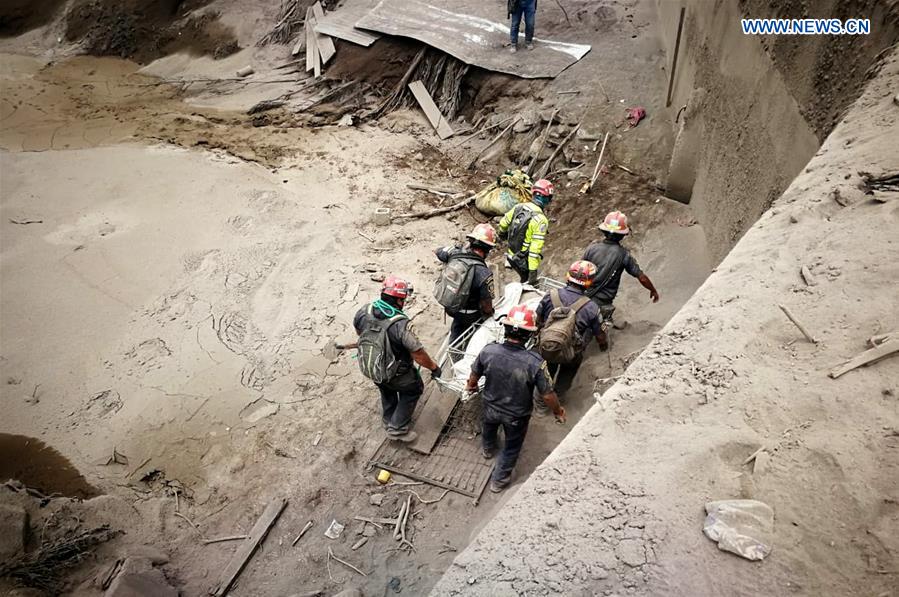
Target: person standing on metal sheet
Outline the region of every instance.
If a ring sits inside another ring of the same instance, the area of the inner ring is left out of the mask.
[[[501,322],[505,327],[505,339],[503,343],[491,343],[483,348],[474,362],[466,387],[468,395],[477,391],[480,378],[485,377],[485,383],[482,393],[483,409],[482,432],[482,451],[485,458],[493,458],[498,448],[498,430],[502,427],[505,439],[501,454],[492,474],[490,489],[494,492],[502,491],[509,483],[526,435],[533,407],[533,394],[536,390],[561,423],[566,421],[566,414],[555,394],[545,360],[537,353],[526,348],[527,343],[537,329],[535,312],[522,304],[512,308]]]
[[[449,246],[436,249],[435,256],[445,265],[435,286],[435,298],[453,320],[450,330],[449,343],[450,345],[474,323],[492,316],[494,311],[493,275],[485,260],[489,252],[496,245],[496,230],[489,224],[484,223],[476,226],[472,232],[467,235],[468,243],[464,246]]]
[[[542,261],[542,254],[550,222],[543,211],[550,203],[554,194],[554,185],[546,179],[539,179],[532,186],[532,197],[530,202],[519,204],[505,214],[499,225],[499,237],[508,240],[507,265],[519,273],[521,283],[527,282],[533,285],[537,283],[539,267]]]
[[[598,268],[593,282],[586,294],[598,305],[605,321],[611,321],[614,310],[613,302],[618,292],[621,276],[624,271],[637,278],[641,285],[649,291],[652,302],[659,302],[659,294],[650,279],[641,269],[629,250],[621,245],[622,241],[630,232],[626,215],[619,211],[613,211],[606,215],[599,227],[605,237],[603,241],[595,241],[589,245],[584,254],[583,259],[594,264]],[[600,345],[603,349],[607,348],[607,339],[604,331]]]
[[[417,435],[410,427],[412,415],[424,388],[423,382],[413,362],[431,371],[432,379],[441,377],[442,369],[427,353],[415,333],[411,322],[402,310],[408,298],[413,295],[412,284],[394,275],[388,275],[382,283],[380,299],[360,308],[354,318],[353,324],[359,341],[348,345],[337,345],[337,349],[358,348],[357,358],[362,373],[374,382],[380,393],[383,425],[390,439],[407,442],[413,441]]]
[[[510,20],[510,52],[517,52],[520,23],[523,16],[525,23],[525,48],[529,50],[533,50],[533,44],[537,3],[537,0],[507,0],[507,10]]]
[[[599,307],[586,296],[585,291],[591,286],[597,270],[593,263],[581,260],[573,263],[568,270],[566,287],[551,290],[543,297],[536,310],[539,333],[536,350],[547,360],[556,392],[561,397],[570,388],[583,360],[583,356],[591,337],[595,337],[600,344],[605,340]],[[535,397],[535,406],[539,414],[548,411],[540,397]]]

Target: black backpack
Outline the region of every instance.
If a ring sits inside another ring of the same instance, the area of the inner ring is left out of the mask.
[[[446,309],[447,313],[453,315],[465,308],[471,295],[474,278],[474,270],[477,265],[485,263],[483,259],[472,254],[462,253],[450,256],[442,272],[435,285],[434,296],[438,303]]]
[[[395,377],[400,363],[394,353],[388,337],[388,330],[391,325],[406,316],[399,313],[390,318],[378,319],[373,314],[373,306],[369,305],[363,328],[358,340],[357,358],[362,374],[377,384],[386,383]]]
[[[523,204],[520,204],[514,208],[512,220],[509,227],[508,236],[509,247],[514,249],[514,252],[520,256],[524,256],[527,252],[523,246],[524,244],[529,224],[531,220],[534,216],[534,212]]]

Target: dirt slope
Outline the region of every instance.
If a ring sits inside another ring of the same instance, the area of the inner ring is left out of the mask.
[[[893,100],[899,79],[899,54],[896,50],[802,174],[742,240],[637,361],[460,556],[434,590],[435,595],[645,594],[672,595],[727,594],[892,595],[899,584],[899,442],[899,372],[896,357],[834,380],[827,378],[828,369],[864,350],[869,336],[899,328],[895,296],[899,265],[895,259],[899,213],[894,192],[882,194],[878,203],[859,189],[859,171],[897,172],[899,163],[894,141],[899,133],[899,108]],[[774,552],[762,563],[751,563],[720,551],[700,533],[706,501],[742,497],[760,499],[775,510]],[[787,304],[820,340],[817,346],[806,342],[775,305]],[[743,462],[761,446],[771,455],[768,466],[755,471]],[[798,273],[803,264],[811,270],[817,285],[805,286]],[[832,199],[837,191],[847,207]]]

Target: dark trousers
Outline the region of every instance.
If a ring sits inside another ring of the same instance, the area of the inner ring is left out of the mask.
[[[512,417],[493,412],[489,408],[485,408],[482,426],[482,447],[488,451],[494,451],[498,446],[498,431],[501,426],[505,437],[504,444],[494,469],[492,477],[494,481],[503,481],[509,478],[518,460],[528,428],[530,416],[520,417]]]
[[[459,314],[452,316],[452,323],[450,329],[449,344],[452,345],[455,340],[460,336],[472,325],[481,319],[480,311],[475,313],[465,314]]]
[[[561,396],[569,390],[580,367],[583,361],[583,353],[579,353],[571,363],[556,364],[550,363],[549,368],[550,373],[554,381],[554,388],[557,394]]]
[[[380,394],[382,410],[382,421],[389,435],[402,435],[408,432],[413,414],[417,403],[423,392],[423,383],[419,375],[414,371],[414,383],[396,385],[392,383],[384,384],[377,384]]]
[[[524,258],[523,263],[521,259],[514,257],[509,257],[507,254],[507,262],[515,272],[519,275],[520,281],[523,284],[527,282],[529,275],[527,257]]]
[[[537,0],[519,0],[517,9],[513,11],[511,15],[510,34],[510,40],[513,45],[517,46],[520,26],[520,22],[523,16],[525,23],[525,43],[531,43],[534,36],[536,10]]]

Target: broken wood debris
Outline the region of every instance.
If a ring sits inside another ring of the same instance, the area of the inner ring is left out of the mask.
[[[368,537],[363,537],[356,541],[351,548],[352,551],[355,551],[363,546],[367,543],[368,539]]]
[[[317,1],[312,5],[313,17],[313,21],[311,25],[320,56],[322,64],[327,64],[332,57],[336,54],[336,49],[330,37],[315,30],[319,19],[324,18],[324,10],[319,1]]]
[[[475,155],[466,167],[468,170],[472,170],[483,155],[484,153],[507,134],[521,118],[521,116],[516,116],[508,126],[499,133],[485,146]]]
[[[455,198],[457,199],[463,195],[464,191],[446,189],[442,188],[434,188],[422,185],[409,183],[405,186],[412,190],[421,190],[438,196],[442,198]]]
[[[36,224],[43,223],[43,219],[21,218],[9,218],[9,222],[13,224],[22,225]]]
[[[292,541],[291,546],[295,546],[300,539],[311,529],[314,523],[310,520],[305,524],[303,528],[298,534],[294,540]]]
[[[367,13],[367,7],[363,5],[357,8],[353,7],[341,6],[339,10],[328,12],[324,17],[318,18],[315,30],[320,33],[366,47],[374,43],[380,36],[371,32],[355,28],[355,23]]]
[[[440,111],[420,79],[408,84],[409,89],[422,109],[432,126],[442,140],[448,138],[454,134],[453,130],[449,123]]]
[[[609,132],[606,132],[603,141],[602,148],[592,175],[589,181],[585,182],[579,191],[582,195],[590,192],[595,184],[596,181],[601,170],[602,161],[609,136]]]
[[[409,495],[406,500],[402,505],[396,521],[396,525],[394,531],[394,539],[400,541],[400,548],[407,546],[414,551],[414,546],[411,541],[407,538],[406,531],[406,527],[409,517],[411,506],[412,495]]]
[[[829,372],[829,377],[835,379],[850,371],[863,366],[871,364],[899,352],[899,339],[891,338],[847,361]]]
[[[474,201],[475,196],[473,195],[453,205],[426,211],[394,215],[394,219],[421,218],[428,218],[446,213],[463,208],[470,204]]]
[[[527,172],[529,173],[533,172],[537,161],[549,136],[550,131],[554,123],[555,118],[559,111],[558,109],[554,109],[550,116],[540,142],[536,150],[533,154],[527,168]]]
[[[271,528],[280,516],[287,504],[287,500],[278,498],[270,502],[255,524],[246,540],[234,554],[222,574],[220,582],[210,593],[215,597],[222,597],[227,594],[233,584],[251,558],[255,551],[265,538]]]
[[[785,306],[779,304],[778,306],[784,313],[787,317],[800,331],[807,340],[815,345],[818,342],[798,320],[792,312]]]
[[[333,559],[361,575],[361,576],[365,577],[369,576],[367,574],[355,566],[344,560],[338,557],[334,553],[330,546],[328,549],[328,556],[329,560]],[[330,569],[329,572],[330,575]]]
[[[537,179],[544,178],[548,172],[551,165],[554,160],[563,149],[574,136],[581,126],[581,123],[574,126],[567,136],[561,141],[549,157],[534,176]]]
[[[245,535],[234,535],[230,536],[226,536],[217,538],[209,539],[203,539],[202,542],[205,545],[223,542],[226,542],[246,539],[249,536]]]
[[[304,22],[300,6],[300,2],[296,1],[283,2],[275,27],[258,41],[256,45],[258,47],[268,45],[272,43],[281,44],[287,44],[299,31]]]
[[[449,493],[449,489],[445,489],[443,493],[438,498],[431,500],[424,500],[419,494],[412,490],[402,490],[401,493],[405,492],[409,493],[417,498],[421,504],[426,505],[433,504],[441,501]]]

